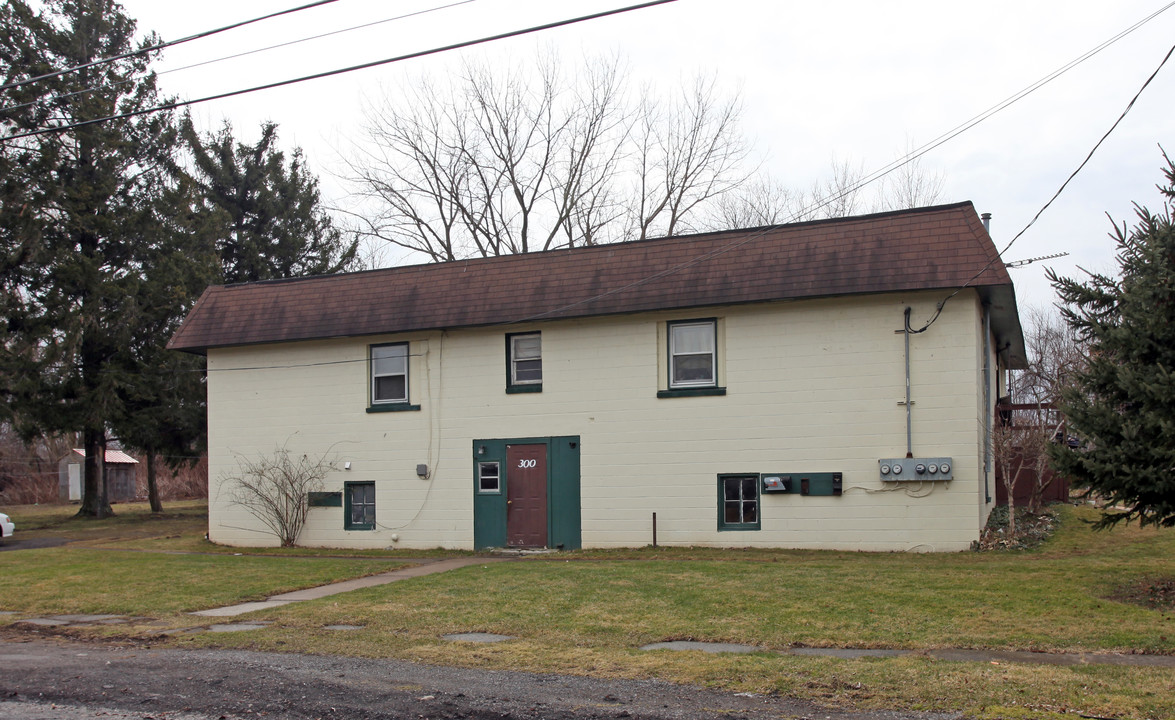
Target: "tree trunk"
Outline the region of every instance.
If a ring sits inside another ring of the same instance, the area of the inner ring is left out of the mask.
[[[152,513],[161,513],[163,509],[159,495],[156,476],[155,453],[151,451],[146,452],[147,476],[147,487],[150,506]]]
[[[1014,495],[1014,482],[1013,485],[1007,488],[1008,525],[1008,537],[1009,541],[1014,540],[1016,533],[1015,504]]]
[[[108,501],[106,485],[104,455],[105,451],[105,431],[89,428],[83,432],[85,455],[83,467],[84,481],[82,502],[77,515],[78,517],[99,519],[112,516],[113,512]]]

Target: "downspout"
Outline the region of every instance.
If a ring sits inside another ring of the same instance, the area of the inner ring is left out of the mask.
[[[984,325],[983,346],[983,382],[984,432],[984,480],[985,504],[990,504],[992,500],[989,486],[992,462],[992,440],[994,408],[991,396],[991,320],[989,307],[985,304],[983,308]],[[981,218],[985,230],[990,236],[990,227],[991,213],[982,213]]]
[[[907,458],[913,458],[912,447],[912,428],[911,395],[910,350],[910,320],[911,308],[907,307],[904,312],[905,369],[906,404],[907,444]]]
[[[989,308],[984,304],[983,309],[984,326],[983,331],[983,399],[984,429],[984,488],[986,504],[990,504],[992,500],[989,487],[992,461],[992,440],[994,408],[991,401],[991,347],[990,343],[991,321]]]

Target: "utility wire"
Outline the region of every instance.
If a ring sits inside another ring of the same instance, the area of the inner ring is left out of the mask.
[[[155,73],[157,77],[186,70],[298,44],[340,34],[430,13],[474,2],[478,0],[461,0],[451,3],[337,30],[242,52],[161,71]],[[6,112],[32,106],[46,101],[52,102],[90,93],[100,89],[113,88],[132,83],[137,80],[133,78],[111,84],[87,88],[15,105],[0,108],[0,112]]]
[[[90,62],[0,86],[0,91],[16,88],[39,81],[56,77],[72,72],[109,63],[199,39],[240,27],[276,17],[332,3],[339,0],[319,0],[308,4],[273,13],[249,20],[239,22],[172,41],[165,42],[108,58],[99,59]]]
[[[1093,147],[1086,157],[1028,223],[999,253],[994,256],[962,286],[954,291],[936,305],[936,311],[929,321],[918,330],[910,328],[908,315],[905,320],[906,330],[912,334],[924,333],[939,317],[946,303],[981,276],[1026,232],[1065,189],[1068,185],[1087,164],[1094,154],[1124,119],[1144,91],[1175,52],[1173,45],[1163,59],[1132,98],[1118,118]],[[779,227],[775,225],[763,228],[741,239],[664,270],[621,287],[541,313],[497,324],[508,325],[537,320],[620,293],[675,273],[738,248]],[[356,362],[367,362],[365,358],[354,360],[314,363],[314,365]],[[255,368],[223,368],[222,370],[242,370]],[[272,366],[264,369],[277,369]]]
[[[47,128],[33,130],[4,137],[0,141],[7,141],[69,130],[104,122],[127,119],[138,116],[295,84],[436,54],[543,31],[673,2],[677,0],[651,0],[651,1],[507,32],[351,66],[257,86],[240,90],[221,93],[192,100],[176,101],[149,108]]]
[[[1175,51],[1174,45],[1128,104],[1125,110],[1089,153],[1085,159],[1027,225],[994,257],[965,283],[937,304],[935,313],[929,321],[918,330],[911,329],[907,321],[906,330],[915,334],[926,331],[939,317],[946,303],[987,271],[1040,216],[1062,192],[1069,183],[1085,166],[1099,147],[1121,122],[1143,92]],[[510,325],[540,319],[582,305],[594,302],[605,297],[637,287],[662,277],[668,276],[692,266],[736,249],[762,237],[767,233],[782,226],[772,225],[760,229],[741,239],[690,260],[624,286],[538,314],[499,323],[496,325]],[[846,194],[861,188],[911,161],[920,155],[949,140],[995,113],[990,111],[980,115],[951,132],[941,136],[942,140],[920,153],[916,151],[905,156],[902,161],[896,161],[873,173],[860,183],[833,198],[795,213],[789,222],[801,217]],[[1031,92],[1061,72],[1065,71],[1151,20],[1160,13],[1175,5],[1174,1],[1133,26],[1050,75],[1027,88],[1026,92]],[[303,364],[292,364],[269,366],[230,368],[201,369],[184,372],[217,372],[264,369],[282,369],[302,367],[368,362],[367,358]],[[516,32],[521,34],[560,25],[664,3],[674,0],[662,0],[607,12],[599,15],[587,16],[550,25]],[[428,54],[466,45],[462,44],[437,50],[427,51],[420,54]],[[509,36],[505,35],[471,42],[465,44],[474,44]],[[1006,101],[993,108],[1001,109],[1011,103]],[[378,64],[396,61],[392,59],[379,62]],[[342,70],[333,73],[348,71]]]
[[[1175,0],[1164,6],[1040,79],[1000,102],[918,148],[867,175],[855,184],[838,194],[819,201],[810,211],[817,210],[830,204],[849,194],[857,191],[891,172],[908,164],[1007,108],[1071,70],[1147,24],[1163,13],[1175,6]]]
[[[816,201],[811,205],[793,213],[787,222],[794,222],[848,195],[858,191],[965,132],[1052,81],[1138,29],[1175,5],[1174,0],[1032,84],[919,148],[869,174],[856,183],[836,194]],[[711,251],[691,260],[610,291],[532,316],[512,321],[506,324],[536,320],[625,291],[673,274],[707,260],[743,246],[779,226],[773,225],[729,245]],[[967,287],[992,265],[994,259],[963,286]],[[946,299],[938,307],[934,317],[919,333],[923,331],[937,318]],[[951,297],[963,289],[959,288]]]
[[[908,315],[905,320],[906,330],[912,334],[924,333],[939,317],[947,302],[968,287],[994,264],[1035,222],[1085,166],[1096,151],[1125,118],[1145,89],[1153,80],[1175,51],[1173,45],[1160,63],[1135,94],[1119,117],[1096,144],[1086,157],[1033,218],[1008,244],[965,283],[937,304],[935,312],[929,321],[916,331],[910,327]],[[760,229],[738,240],[656,273],[623,286],[537,314],[502,322],[495,325],[510,325],[537,320],[617,294],[678,272],[741,247],[780,227],[780,225],[772,225]],[[277,369],[368,362],[367,358],[349,360],[331,361],[305,364],[193,370],[189,372],[216,372],[265,369]],[[807,215],[808,208],[796,214]]]
[[[1006,246],[961,287],[957,289],[937,304],[936,311],[929,321],[919,330],[911,330],[907,321],[906,329],[913,333],[922,333],[936,321],[946,303],[973,282],[1006,253],[1012,246],[1044,213],[1092,158],[1095,153],[1125,118],[1144,91],[1175,52],[1174,44],[1158,65],[1131,99],[1126,107],[1112,125],[1095,144],[1084,159],[1026,225],[1008,242]]]

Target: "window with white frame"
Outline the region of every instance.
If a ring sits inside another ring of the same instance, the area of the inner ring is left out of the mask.
[[[478,462],[478,493],[501,493],[501,488],[500,468],[498,462]]]
[[[371,391],[371,401],[372,405],[388,403],[408,403],[408,343],[396,343],[396,344],[374,345],[370,347]]]
[[[710,319],[674,322],[668,323],[669,349],[669,388],[674,389],[713,387],[717,385],[716,366],[716,332],[717,320]]]
[[[507,370],[508,374],[507,383],[508,390],[523,391],[537,391],[541,389],[543,377],[542,370],[542,352],[541,333],[513,334],[507,335]]]

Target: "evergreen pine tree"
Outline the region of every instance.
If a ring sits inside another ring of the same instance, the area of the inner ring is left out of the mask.
[[[1063,302],[1062,313],[1070,328],[1089,343],[1089,365],[1073,377],[1071,386],[1064,392],[1061,408],[1081,445],[1075,449],[1057,444],[1050,449],[1055,469],[1108,504],[1098,527],[1136,519],[1143,525],[1175,526],[1175,227],[1172,223],[1172,206],[1175,202],[1175,165],[1164,154],[1166,184],[1159,187],[1165,198],[1163,211],[1158,214],[1136,205],[1137,224],[1131,229],[1116,226],[1113,237],[1118,247],[1119,278],[1091,272],[1085,282],[1048,275]]]
[[[259,140],[254,145],[236,141],[227,121],[219,132],[202,135],[195,130],[188,116],[180,123],[183,139],[192,158],[186,174],[200,190],[195,214],[204,220],[204,230],[219,256],[222,272],[221,282],[232,283],[325,274],[329,274],[355,268],[358,240],[347,242],[321,205],[317,179],[307,170],[300,149],[295,149],[289,162],[277,147],[277,124],[263,123]]]
[[[25,84],[11,85],[48,73],[123,55],[158,42],[152,35],[135,45],[135,24],[114,0],[45,0],[36,11],[24,0],[8,0],[0,11],[0,71],[6,88],[0,91],[0,273],[0,322],[4,329],[0,358],[7,413],[24,437],[80,430],[87,455],[81,516],[102,517],[111,513],[102,472],[107,430],[122,418],[124,391],[136,382],[137,367],[118,358],[140,338],[134,323],[150,300],[142,294],[156,215],[150,206],[163,184],[163,171],[177,140],[170,115],[155,113],[135,118],[68,127],[82,122],[157,105],[154,75],[147,70],[152,53],[145,52]],[[19,140],[3,140],[4,136],[47,127],[58,131]]]

